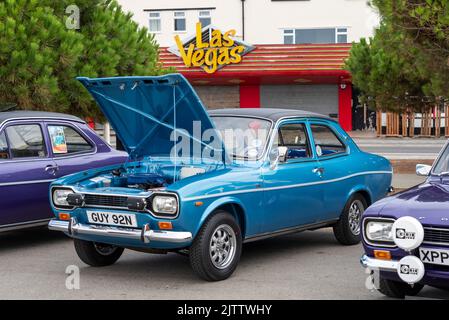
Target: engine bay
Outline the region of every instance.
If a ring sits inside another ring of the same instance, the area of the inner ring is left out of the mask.
[[[169,185],[177,181],[184,179],[216,169],[218,165],[179,165],[150,163],[142,161],[137,163],[128,163],[120,167],[85,180],[79,183],[79,186],[88,189],[105,188],[105,187],[137,189],[142,191],[157,190],[163,190]]]

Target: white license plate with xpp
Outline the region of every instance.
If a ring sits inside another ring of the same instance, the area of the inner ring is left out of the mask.
[[[419,249],[420,253],[420,258],[423,263],[435,264],[440,265],[444,265],[449,266],[449,250],[439,249],[421,248]]]

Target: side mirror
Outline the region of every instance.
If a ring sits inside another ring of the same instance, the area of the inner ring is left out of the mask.
[[[279,162],[280,157],[279,150],[278,148],[272,148],[269,154],[270,169],[274,170]]]
[[[419,176],[429,176],[432,168],[430,165],[421,164],[417,164],[416,167],[416,174]]]
[[[287,161],[287,159],[288,147],[283,146],[279,146],[281,147],[278,147],[279,153],[279,162],[282,163]]]

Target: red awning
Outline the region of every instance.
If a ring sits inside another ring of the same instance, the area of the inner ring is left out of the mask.
[[[174,67],[194,84],[199,85],[238,84],[243,83],[248,84],[265,83],[269,84],[302,83],[350,83],[350,73],[343,69],[345,59],[349,57],[349,52],[352,44],[320,44],[286,45],[255,45],[256,49],[244,56],[241,63],[227,65],[210,75],[198,67],[187,68],[181,58],[171,53],[165,48],[160,49],[160,60],[165,67]]]

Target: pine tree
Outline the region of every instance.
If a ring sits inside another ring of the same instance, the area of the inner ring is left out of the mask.
[[[115,0],[62,0],[58,1],[44,0],[7,0],[0,3],[0,104],[16,103],[21,109],[54,111],[74,114],[84,117],[94,117],[99,119],[103,116],[88,93],[76,80],[75,76],[99,77],[128,75],[158,75],[165,72],[158,60],[158,45],[146,28],[140,28],[132,19],[131,14],[124,13]],[[73,3],[79,8],[80,16],[79,30],[67,28],[66,22],[69,17],[65,9]]]
[[[420,112],[427,107],[434,105],[444,97],[449,97],[449,1],[435,0],[372,0],[373,5],[378,9],[381,16],[381,26],[369,41],[364,39],[359,43],[353,45],[350,57],[347,61],[346,68],[353,74],[353,82],[361,91],[365,101],[375,103],[376,107],[386,110],[401,112],[406,109]]]

